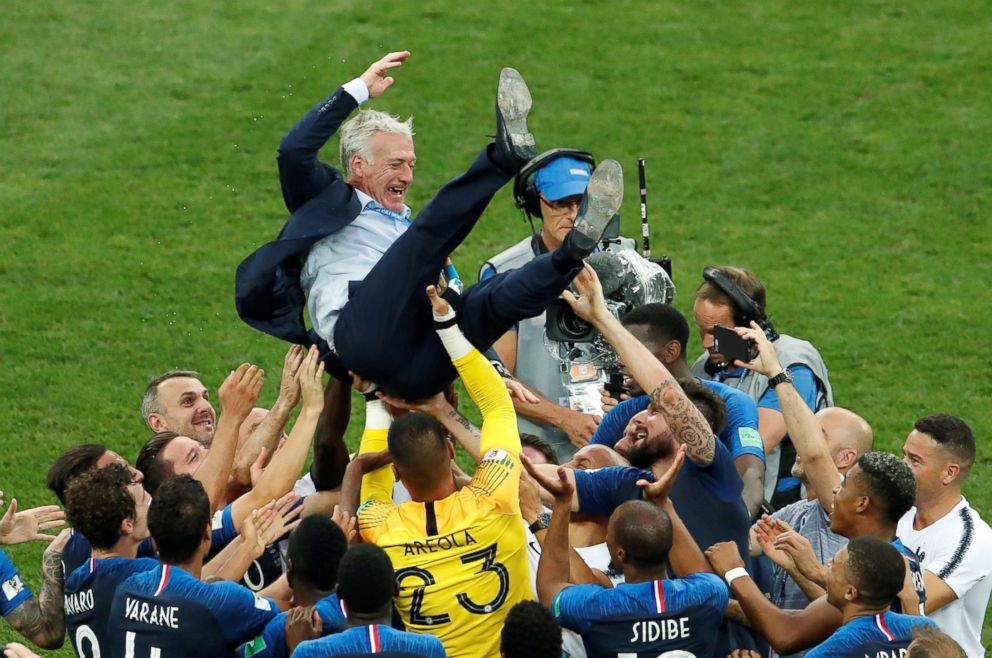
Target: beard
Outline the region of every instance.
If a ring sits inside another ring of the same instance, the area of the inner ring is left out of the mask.
[[[630,448],[627,455],[628,460],[633,467],[645,470],[649,470],[654,463],[658,461],[663,460],[673,455],[675,451],[674,442],[655,439],[644,439]]]

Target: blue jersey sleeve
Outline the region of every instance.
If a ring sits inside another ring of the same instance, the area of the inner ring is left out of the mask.
[[[24,602],[33,596],[31,591],[21,578],[15,566],[4,552],[0,549],[0,616],[6,617]]]
[[[228,581],[209,584],[204,591],[210,600],[203,602],[212,612],[218,626],[223,632],[226,641],[232,646],[244,642],[253,635],[258,633],[266,624],[280,613],[275,601],[255,594],[243,586]]]
[[[646,409],[649,403],[648,395],[642,395],[621,402],[603,418],[589,443],[606,445],[612,448],[622,436],[624,431],[632,418],[638,413]]]
[[[747,394],[730,386],[711,380],[702,380],[703,384],[718,394],[724,403],[727,413],[727,422],[718,437],[730,452],[732,460],[746,454],[751,454],[765,462],[763,442],[758,429],[758,419],[757,406]]]
[[[552,601],[551,608],[552,614],[562,627],[581,633],[588,629],[591,621],[592,604],[603,590],[603,586],[591,584],[569,586],[559,591]]]
[[[663,585],[667,604],[670,609],[683,609],[695,606],[703,606],[711,608],[722,616],[727,608],[730,592],[724,580],[712,573],[695,573],[682,578],[663,581]]]
[[[238,536],[238,531],[233,522],[232,509],[232,505],[228,504],[224,509],[216,512],[212,521],[212,530],[210,551],[208,555],[208,560],[219,552]]]
[[[786,366],[793,378],[792,384],[803,400],[810,409],[815,411],[818,394],[818,381],[811,369],[804,365],[797,364]],[[759,401],[757,407],[771,409],[781,412],[780,402],[773,388],[768,388]]]
[[[240,646],[237,653],[241,658],[286,658],[289,654],[285,634],[286,613],[280,613],[266,624],[261,633],[252,640]]]
[[[651,472],[629,467],[608,467],[592,471],[574,470],[576,491],[579,503],[579,510],[583,513],[609,516],[617,506],[628,500],[642,498],[641,489],[635,483],[641,479],[653,480]]]

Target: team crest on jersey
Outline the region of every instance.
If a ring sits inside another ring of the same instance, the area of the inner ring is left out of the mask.
[[[25,589],[24,583],[23,582],[18,574],[14,574],[11,578],[2,584],[2,591],[4,596],[9,600],[13,599]]]
[[[513,468],[513,462],[506,450],[500,449],[492,449],[483,457],[482,462],[496,462],[508,468]]]
[[[266,599],[262,597],[256,595],[255,598],[254,605],[257,609],[265,611],[271,611],[271,606],[270,602]]]

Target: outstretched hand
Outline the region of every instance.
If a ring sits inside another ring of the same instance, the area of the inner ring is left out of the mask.
[[[561,298],[565,300],[580,319],[593,323],[604,314],[609,314],[601,284],[595,271],[589,264],[585,263],[582,271],[573,279],[573,284],[579,296],[577,297],[569,290],[563,291]]]
[[[670,467],[663,471],[653,469],[654,481],[650,482],[644,479],[638,480],[635,484],[641,488],[644,498],[657,506],[664,506],[684,462],[686,449],[684,444],[680,444]]]
[[[322,411],[324,404],[324,390],[322,377],[324,372],[324,364],[320,359],[319,351],[316,346],[312,346],[299,369],[297,375],[303,400],[304,409],[318,414]]]
[[[783,368],[780,363],[774,347],[758,324],[752,321],[749,328],[735,326],[734,331],[743,338],[753,341],[758,349],[758,355],[754,360],[747,362],[736,360],[735,365],[753,371],[770,378],[775,376],[782,372]]]
[[[411,56],[409,51],[389,52],[378,61],[372,63],[369,67],[360,77],[367,87],[371,98],[375,98],[379,96],[395,82],[394,78],[388,75],[391,70],[399,67]]]
[[[521,454],[520,459],[526,471],[538,484],[552,495],[557,503],[571,503],[574,492],[574,485],[568,478],[565,467],[561,466],[557,467],[556,477],[552,478],[546,475],[534,466],[534,465],[526,455]]]
[[[34,508],[18,512],[18,499],[12,499],[10,505],[0,521],[0,544],[16,544],[31,541],[38,541],[51,542],[56,536],[43,533],[40,531],[59,527],[64,525],[65,514],[57,505],[51,505]],[[0,492],[0,506],[2,506],[2,492]]]

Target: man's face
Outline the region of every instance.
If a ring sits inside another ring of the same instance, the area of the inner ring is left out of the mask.
[[[583,196],[579,195],[568,196],[558,200],[548,200],[543,194],[539,194],[542,222],[542,233],[546,246],[552,251],[561,246],[574,224]]]
[[[212,440],[216,423],[216,413],[210,402],[209,393],[204,385],[198,379],[191,377],[174,377],[162,382],[158,388],[158,405],[162,412],[150,414],[157,418],[149,423],[155,431],[171,431],[207,443]]]
[[[129,490],[135,502],[135,506],[136,514],[133,522],[132,539],[140,543],[151,536],[148,527],[148,512],[151,500],[151,497],[139,482],[134,482],[129,486]]]
[[[918,431],[914,429],[907,438],[903,446],[904,461],[910,466],[917,483],[917,501],[924,501],[932,499],[942,490],[950,461],[946,453],[930,435]]]
[[[674,437],[664,415],[655,411],[652,404],[647,409],[635,415],[628,424],[621,439],[614,445],[614,450],[629,461],[634,466],[638,468],[649,468],[652,463],[663,458],[674,451]]]
[[[826,591],[828,602],[840,610],[851,593],[851,585],[847,577],[846,567],[848,559],[848,549],[844,546],[828,563],[828,570],[826,582]]]
[[[143,473],[129,464],[126,460],[116,453],[108,450],[96,461],[96,468],[102,468],[111,464],[121,464],[127,467],[135,483],[139,484],[143,482]]]
[[[413,142],[405,136],[393,133],[375,132],[370,141],[371,160],[365,160],[360,157],[352,162],[353,175],[351,181],[353,185],[368,195],[385,208],[398,213],[404,212],[406,194],[413,181],[416,159]]]
[[[709,353],[710,362],[717,363],[724,361],[725,357],[714,350],[713,326],[717,324],[729,327],[734,327],[732,307],[726,304],[718,304],[707,300],[697,299],[694,304],[693,311],[694,320],[699,330],[702,345]]]
[[[617,465],[613,450],[604,445],[594,444],[588,444],[577,451],[573,457],[565,466],[574,470],[593,470]]]
[[[534,464],[546,464],[550,463],[542,452],[531,446],[526,445],[522,447],[521,452]]]
[[[849,538],[853,534],[859,507],[866,496],[860,486],[860,470],[859,466],[853,466],[842,483],[835,490],[832,508],[829,515],[831,520],[831,530],[836,533]]]
[[[186,474],[193,475],[203,463],[209,451],[202,443],[186,436],[178,436],[169,442],[162,450],[160,456],[171,464],[175,475],[181,475]]]

